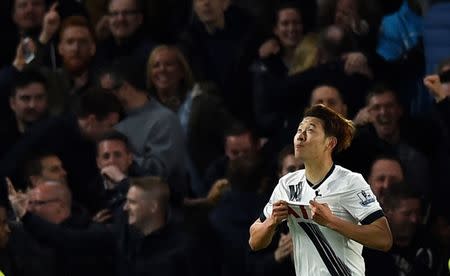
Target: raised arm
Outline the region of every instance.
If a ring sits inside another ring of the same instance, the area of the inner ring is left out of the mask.
[[[286,202],[281,200],[274,203],[271,216],[263,221],[259,219],[254,222],[250,228],[250,235],[249,244],[252,250],[256,251],[262,249],[266,247],[270,244],[279,224],[288,217],[288,208]]]

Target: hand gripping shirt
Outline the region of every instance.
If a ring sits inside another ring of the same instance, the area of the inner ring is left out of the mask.
[[[322,182],[312,188],[308,183],[305,176],[305,170],[300,170],[286,175],[280,179],[278,184],[275,188],[271,197],[264,209],[260,219],[263,221],[272,214],[273,203],[279,200],[294,201],[307,204],[314,199],[320,203],[327,203],[334,215],[344,220],[357,224],[369,224],[376,220],[384,215],[380,206],[370,187],[361,175],[334,164],[330,171]],[[294,245],[294,260],[296,275],[337,275],[364,275],[365,271],[364,259],[361,254],[363,246],[359,243],[346,237],[335,231],[311,221],[289,215],[288,222]]]

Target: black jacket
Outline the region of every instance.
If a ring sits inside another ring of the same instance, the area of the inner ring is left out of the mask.
[[[84,204],[87,188],[87,180],[93,179],[97,175],[98,171],[96,163],[96,147],[94,142],[89,141],[82,136],[78,124],[77,118],[73,115],[68,115],[63,117],[53,118],[41,123],[28,133],[6,153],[0,161],[0,176],[7,176],[12,177],[15,185],[22,186],[18,184],[24,181],[21,173],[26,161],[32,156],[37,153],[44,152],[54,153],[61,159],[65,169],[69,172],[68,177],[68,181],[74,200]]]

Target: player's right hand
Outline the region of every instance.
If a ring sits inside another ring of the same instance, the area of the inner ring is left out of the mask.
[[[288,217],[288,206],[286,201],[280,200],[276,202],[273,205],[271,218],[275,224],[279,224],[280,223]]]

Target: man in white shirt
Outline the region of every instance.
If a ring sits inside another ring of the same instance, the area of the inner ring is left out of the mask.
[[[334,151],[338,152],[349,146],[353,136],[354,128],[351,122],[330,109],[322,105],[315,105],[306,111],[303,119],[294,138],[295,156],[303,161],[306,168],[289,174],[281,178],[261,216],[251,227],[249,244],[254,251],[265,247],[270,243],[279,223],[287,218],[294,244],[294,259],[297,275],[364,275],[365,266],[361,254],[363,246],[385,251],[389,250],[392,244],[392,238],[387,221],[376,198],[370,188],[361,175],[334,164],[332,156]],[[288,205],[287,201],[294,201],[308,205],[311,210],[311,216],[308,220],[300,219],[288,215],[293,212]]]

